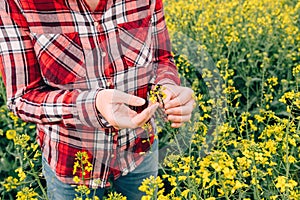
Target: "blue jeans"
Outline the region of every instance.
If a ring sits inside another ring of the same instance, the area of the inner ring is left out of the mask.
[[[152,175],[156,177],[158,170],[158,142],[156,139],[151,150],[153,152],[146,155],[143,162],[133,171],[124,176],[119,177],[118,179],[114,180],[113,185],[116,192],[120,193],[124,196],[126,196],[128,200],[140,200],[144,193],[138,190],[138,188],[141,184],[144,179],[149,177]],[[46,180],[47,186],[47,193],[49,200],[74,200],[76,192],[75,193],[75,188],[68,184],[61,182],[55,175],[55,174],[50,167],[47,162],[43,158],[43,172]],[[105,193],[106,188],[100,188],[96,190],[96,196],[102,199]],[[91,190],[91,199],[94,192],[94,190]]]

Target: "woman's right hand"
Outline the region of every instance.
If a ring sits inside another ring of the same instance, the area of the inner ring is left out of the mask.
[[[140,114],[130,108],[129,106],[141,106],[145,104],[145,100],[142,98],[113,89],[105,89],[98,92],[96,99],[96,107],[100,113],[110,125],[117,129],[128,128],[132,128],[132,129],[143,126],[148,120],[152,117],[159,105],[158,103],[150,105],[144,110]]]

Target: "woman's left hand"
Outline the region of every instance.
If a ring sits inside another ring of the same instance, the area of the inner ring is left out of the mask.
[[[166,95],[166,97],[164,100],[165,107],[165,112],[168,116],[167,119],[172,122],[171,126],[174,128],[178,128],[182,126],[184,122],[186,122],[190,120],[192,111],[193,111],[194,106],[195,102],[194,97],[194,93],[192,89],[185,87],[174,85],[167,84],[162,86],[166,89],[163,90]]]

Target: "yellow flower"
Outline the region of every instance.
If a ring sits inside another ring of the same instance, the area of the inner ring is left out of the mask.
[[[267,80],[268,82],[271,86],[275,86],[278,85],[278,78],[276,77],[272,77]]]
[[[25,149],[28,145],[29,139],[30,141],[30,136],[26,134],[21,134],[23,135],[16,135],[16,138],[15,136],[14,141],[15,145],[21,146],[21,148]]]
[[[18,175],[20,179],[20,181],[23,181],[26,177],[26,175],[23,170],[22,167],[20,167],[14,171],[19,173],[18,174]]]
[[[183,198],[187,198],[187,197],[190,191],[190,189],[187,189],[181,192],[181,196],[185,197]]]
[[[178,181],[184,181],[188,178],[186,176],[178,176]]]
[[[93,165],[92,164],[88,162],[87,165],[86,167],[85,165],[85,169],[87,172],[91,172],[93,168]]]
[[[273,169],[272,168],[268,168],[267,171],[268,175],[272,176],[273,174]]]
[[[210,198],[206,198],[206,200],[216,200],[216,198],[214,197],[208,197]]]
[[[286,187],[286,177],[282,176],[279,176],[279,178],[278,176],[276,180],[277,182],[275,186],[277,188],[281,190],[279,191],[283,193],[284,191],[285,193]]]
[[[75,183],[79,183],[80,181],[80,180],[78,176],[74,176],[73,179],[73,180]]]
[[[226,166],[223,170],[224,175],[226,179],[234,179],[236,174],[237,173],[235,169],[230,169],[227,167]]]
[[[15,138],[17,134],[16,135],[16,130],[11,130],[11,129],[7,131],[6,134],[6,138],[10,140],[14,139]]]
[[[289,163],[295,163],[297,160],[296,161],[295,157],[291,156],[288,156],[288,159]]]
[[[86,185],[78,185],[75,190],[76,192],[84,195],[89,195],[91,191],[90,190]]]
[[[300,64],[298,65],[297,66],[293,68],[293,75],[296,76],[299,74],[300,74]]]
[[[218,185],[218,183],[216,179],[217,178],[214,178],[205,189],[207,189],[215,185]]]
[[[225,194],[224,190],[222,188],[218,188],[217,190],[219,194],[218,196],[224,196]]]
[[[143,192],[147,194],[145,196],[144,194],[144,199],[147,199],[149,197],[153,197],[158,189],[159,189],[163,188],[164,184],[159,176],[158,177],[150,176],[150,177],[143,180],[142,185],[140,185],[138,189]],[[157,195],[163,195],[164,189],[158,191]]]
[[[77,172],[77,168],[81,167],[80,166],[79,161],[75,161],[73,165],[73,175]]]
[[[116,192],[108,194],[108,198],[105,199],[107,200],[124,200],[128,199],[124,196],[123,196],[120,194]],[[149,199],[147,198],[141,198],[144,199]]]
[[[258,122],[262,122],[267,118],[265,116],[257,115],[258,114],[254,115],[254,117],[257,121]]]
[[[33,158],[34,158],[35,161],[38,157],[42,156],[41,155],[40,151],[36,151]]]
[[[141,200],[151,200],[151,196],[142,196]]]
[[[36,151],[39,146],[38,144],[31,143],[31,147],[33,151]]]
[[[160,102],[158,103],[163,103],[163,101],[166,97],[166,93],[164,92],[165,88],[158,85],[155,85],[151,90],[149,94],[149,101],[153,103]]]
[[[10,176],[6,178],[4,183],[2,183],[2,184],[6,190],[8,192],[13,189],[16,189],[19,184],[20,184],[18,179],[14,178],[11,176]]]
[[[177,186],[177,181],[176,177],[172,176],[168,178],[168,180],[172,186]]]
[[[222,169],[223,168],[219,165],[220,164],[215,162],[210,165],[218,172],[220,172]]]
[[[289,180],[287,184],[287,185],[292,191],[294,188],[295,187],[299,184],[297,182],[293,180]]]
[[[286,162],[288,161],[290,163],[295,163],[297,161],[295,157],[290,155],[290,157],[289,155],[287,160],[285,154],[283,157],[283,161]]]
[[[278,199],[278,195],[272,195],[274,196],[270,196],[270,200],[277,200]]]
[[[22,189],[22,190],[18,192],[16,196],[18,198],[15,200],[37,200],[39,199],[34,197],[38,197],[38,194],[35,192],[34,191],[32,188],[25,187],[23,188]]]
[[[31,169],[32,168],[36,165],[32,162],[32,160],[28,161],[30,162]]]
[[[233,193],[237,190],[244,187],[248,187],[248,185],[240,182],[241,181],[237,180],[236,179],[234,187],[232,188],[231,193]]]
[[[149,132],[152,131],[152,126],[150,122],[148,122],[144,124],[141,128]],[[144,143],[148,141],[146,140],[141,141]]]

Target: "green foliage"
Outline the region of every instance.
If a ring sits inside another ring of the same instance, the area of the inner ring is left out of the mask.
[[[41,154],[35,140],[35,125],[23,122],[11,112],[10,112],[5,104],[5,88],[1,79],[0,95],[1,94],[0,100],[1,104],[0,111],[0,152],[0,185],[1,183],[0,194],[1,199],[16,199],[16,194],[21,199],[26,194],[27,197],[31,196],[36,197],[38,193],[43,194],[45,184],[42,184],[43,180],[41,178]],[[33,188],[31,190],[27,187]]]
[[[159,199],[300,199],[299,182],[299,141],[300,125],[299,120],[300,100],[299,83],[300,55],[299,51],[300,47],[300,5],[299,1],[275,1],[266,0],[260,1],[252,0],[240,1],[218,0],[214,1],[204,0],[199,1],[191,0],[166,0],[166,17],[173,42],[176,61],[184,83],[192,87],[196,93],[198,108],[191,121],[177,133],[174,140],[168,140],[177,144],[179,150],[169,152],[164,161],[162,176],[165,180],[164,193],[160,195]],[[175,138],[187,134],[192,136],[191,142],[187,147]],[[160,130],[164,135],[169,133],[168,126]]]

